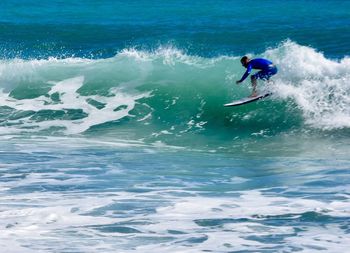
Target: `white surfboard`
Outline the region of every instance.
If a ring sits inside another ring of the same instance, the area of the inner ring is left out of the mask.
[[[263,93],[258,95],[258,96],[253,97],[249,97],[243,98],[239,100],[236,100],[226,104],[224,104],[225,107],[236,106],[242,105],[256,101],[264,98],[272,94],[273,93],[268,92],[267,93]]]

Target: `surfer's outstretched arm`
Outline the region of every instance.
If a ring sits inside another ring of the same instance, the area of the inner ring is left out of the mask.
[[[242,82],[248,77],[252,69],[252,65],[250,63],[247,67],[247,70],[246,71],[240,80],[236,81],[237,85],[238,84]]]

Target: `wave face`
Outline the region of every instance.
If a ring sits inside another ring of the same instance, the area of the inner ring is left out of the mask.
[[[223,108],[224,103],[246,96],[250,91],[249,81],[239,87],[235,83],[244,71],[239,62],[240,56],[223,56],[212,58],[207,58],[186,54],[178,49],[170,47],[160,48],[152,52],[129,49],[122,50],[112,58],[104,59],[92,59],[76,58],[36,60],[10,59],[0,61],[0,122],[1,134],[27,133],[62,134],[89,134],[99,135],[102,131],[112,133],[120,137],[158,140],[162,141],[200,134],[215,135],[223,139],[230,139],[247,135],[269,135],[301,129],[331,130],[346,129],[350,128],[350,58],[346,57],[340,60],[327,59],[323,54],[310,47],[302,46],[290,41],[285,41],[275,48],[269,49],[259,56],[268,58],[275,62],[279,69],[278,74],[270,85],[259,83],[259,89],[269,89],[273,91],[271,98],[244,106],[233,108]]]

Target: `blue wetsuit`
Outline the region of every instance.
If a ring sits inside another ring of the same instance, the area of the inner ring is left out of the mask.
[[[277,67],[270,61],[265,59],[259,58],[254,59],[250,60],[247,66],[247,70],[239,81],[239,82],[243,82],[248,76],[251,72],[252,69],[257,69],[262,70],[252,75],[255,79],[258,79],[269,80],[269,78],[277,73]]]

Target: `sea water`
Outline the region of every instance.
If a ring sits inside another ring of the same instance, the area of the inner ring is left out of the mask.
[[[208,0],[196,1],[65,1],[3,0],[0,5],[0,249],[5,252],[268,252],[346,252],[350,246],[350,57],[350,1],[212,1]],[[251,88],[248,80],[239,86],[234,83],[245,73],[238,59],[245,55],[268,58],[276,64],[279,71],[270,84],[258,83],[259,90],[271,90],[273,95],[261,101],[234,108],[224,108],[223,104],[250,94]]]

